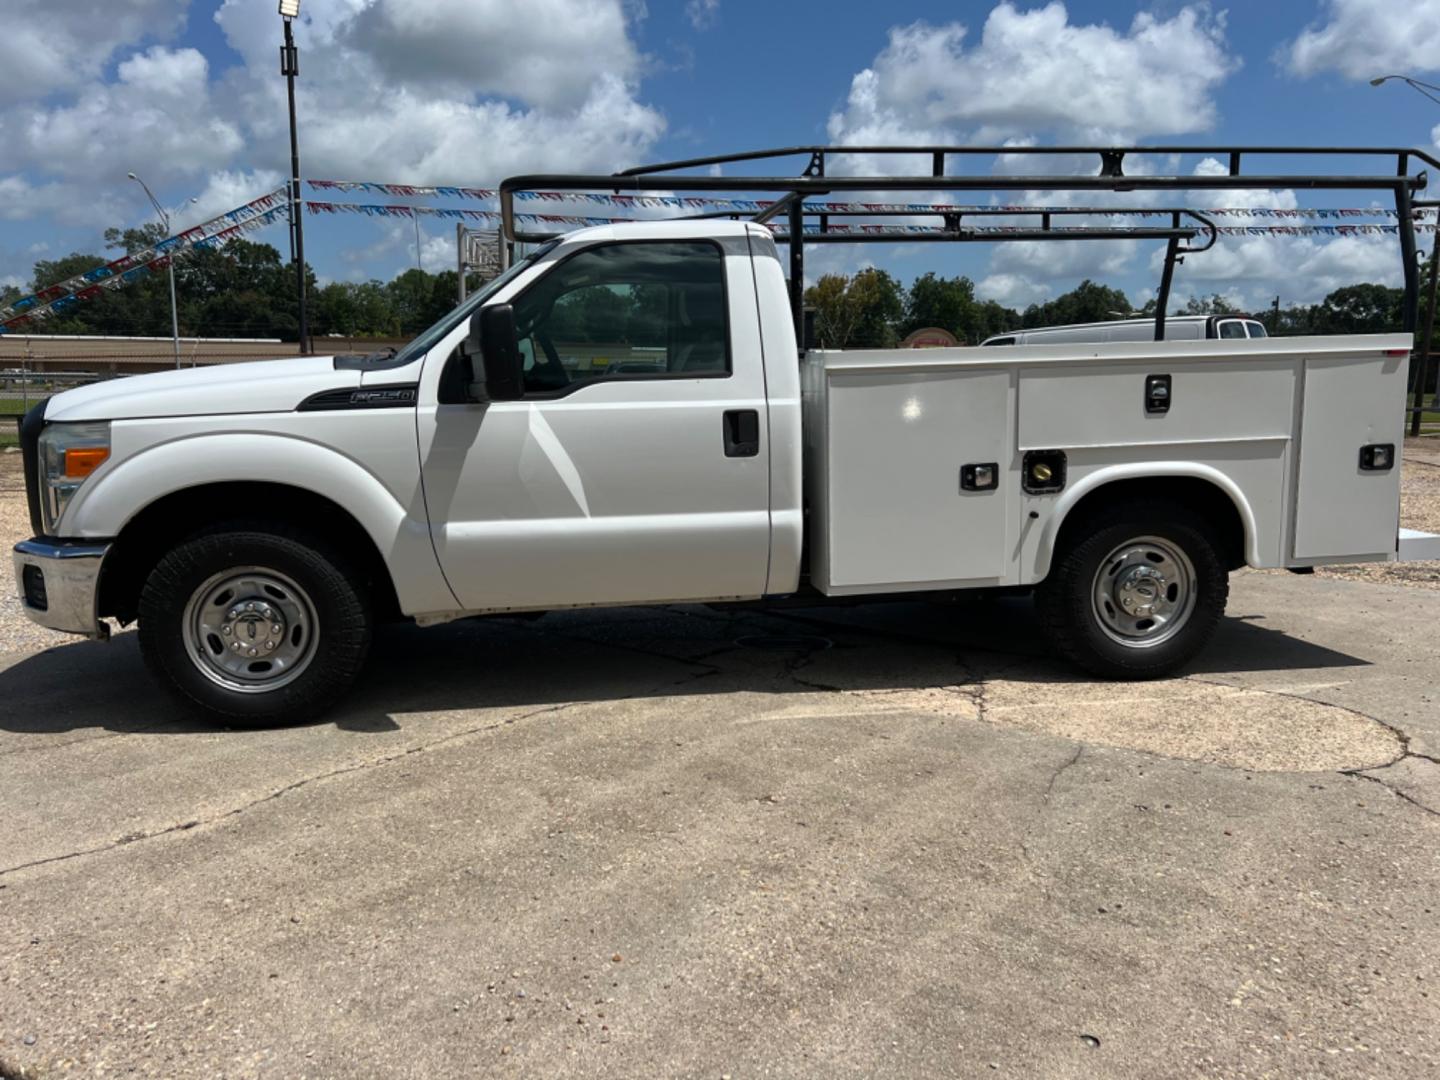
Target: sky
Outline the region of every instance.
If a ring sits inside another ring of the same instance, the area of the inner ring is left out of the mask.
[[[607,172],[639,163],[802,143],[1090,144],[1235,143],[1415,146],[1440,156],[1440,105],[1396,81],[1372,88],[1370,78],[1395,72],[1440,82],[1440,0],[1268,0],[1240,5],[1112,0],[982,2],[753,0],[304,0],[298,25],[301,170],[307,178],[489,187],[515,172]],[[12,12],[0,48],[0,284],[27,285],[34,260],[101,249],[104,228],[152,221],[153,209],[127,172],[142,175],[182,227],[206,219],[279,186],[290,169],[284,82],[277,61],[282,24],[272,0],[62,0],[38,18],[18,0],[0,0]],[[1137,307],[1155,291],[1159,254],[1154,243],[832,246],[809,258],[808,275],[880,264],[906,282],[924,271],[970,275],[980,296],[1021,308],[1094,278],[1123,287]],[[1355,280],[1400,283],[1395,237],[1231,237],[1179,268],[1174,297],[1219,293],[1247,308],[1312,302]],[[306,256],[322,280],[386,279],[417,262],[434,271],[455,265],[453,222],[423,221],[418,253],[412,222],[343,215],[306,217]],[[1265,207],[1370,205],[1373,193],[1223,192],[1223,205]],[[1189,172],[1211,166],[1192,156],[1143,164],[1155,172]],[[289,250],[281,224],[253,236]],[[1195,194],[1189,205],[1217,205],[1216,195]],[[1043,203],[1095,198],[1034,194]]]

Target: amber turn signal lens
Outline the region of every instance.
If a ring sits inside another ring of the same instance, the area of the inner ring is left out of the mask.
[[[73,479],[81,479],[87,477],[109,457],[110,451],[104,447],[83,447],[65,449],[65,477]]]

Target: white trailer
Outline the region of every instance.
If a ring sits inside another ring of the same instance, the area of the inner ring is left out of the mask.
[[[394,356],[319,357],[143,376],[62,393],[28,414],[21,433],[35,537],[14,552],[21,603],[36,622],[72,633],[104,638],[107,618],[138,621],[143,655],[160,680],[197,709],[232,722],[275,722],[310,715],[333,703],[363,669],[374,623],[389,616],[430,624],[468,616],[584,606],[874,596],[1033,587],[1043,621],[1061,653],[1104,677],[1153,677],[1178,670],[1206,644],[1223,612],[1231,569],[1440,557],[1440,539],[1397,528],[1408,336],[1208,340],[857,352],[799,350],[796,313],[773,233],[764,223],[703,220],[601,225],[546,242]]]

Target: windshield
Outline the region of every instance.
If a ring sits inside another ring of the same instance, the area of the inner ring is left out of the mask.
[[[560,242],[557,238],[541,246],[484,285],[433,325],[415,338],[400,351],[395,358],[393,366],[398,366],[416,359],[425,353],[462,321],[467,318],[491,296],[506,284],[553,249]]]

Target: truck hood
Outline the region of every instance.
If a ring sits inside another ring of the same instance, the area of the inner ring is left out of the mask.
[[[292,411],[312,393],[358,387],[362,374],[355,370],[336,370],[331,356],[235,363],[116,378],[66,391],[51,398],[44,414],[47,421],[119,420],[145,418]]]

